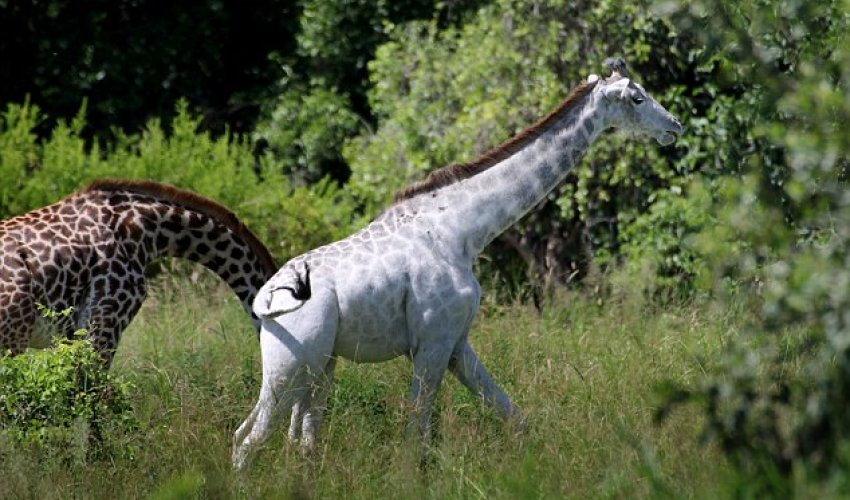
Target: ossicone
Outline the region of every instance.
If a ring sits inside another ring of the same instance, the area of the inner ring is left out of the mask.
[[[612,71],[611,76],[606,80],[610,82],[629,77],[626,63],[622,57],[610,57],[605,59],[603,63],[606,67]]]

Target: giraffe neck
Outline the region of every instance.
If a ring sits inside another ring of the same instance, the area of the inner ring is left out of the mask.
[[[128,256],[139,255],[139,264],[143,267],[159,257],[181,258],[201,264],[219,276],[239,298],[242,305],[257,327],[260,321],[252,313],[252,302],[261,286],[276,272],[276,266],[264,248],[256,248],[260,243],[241,225],[234,230],[233,223],[194,207],[182,205],[177,201],[158,198],[152,195],[128,192],[104,193],[107,211],[112,214],[116,237],[121,240]]]
[[[497,236],[506,230],[532,209],[565,178],[573,166],[579,162],[589,146],[605,126],[604,120],[597,111],[597,94],[591,92],[567,110],[536,138],[504,160],[473,176],[419,197],[422,203],[429,205],[437,215],[436,227],[441,228],[441,233],[446,240],[453,241],[463,254],[473,259]]]

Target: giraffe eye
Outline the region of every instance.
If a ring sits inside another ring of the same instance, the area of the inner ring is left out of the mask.
[[[636,95],[631,98],[633,103],[636,105],[639,105],[645,101],[645,99],[639,96]]]

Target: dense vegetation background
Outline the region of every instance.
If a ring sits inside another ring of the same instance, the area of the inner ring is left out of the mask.
[[[781,495],[809,491],[847,493],[850,452],[850,266],[850,198],[847,193],[850,109],[850,1],[755,1],[474,1],[304,0],[293,2],[191,1],[172,5],[140,0],[77,4],[57,1],[0,3],[0,106],[0,218],[53,202],[94,178],[108,176],[153,178],[195,190],[231,206],[282,259],[349,233],[382,210],[396,189],[447,163],[469,159],[516,133],[550,109],[609,55],[624,56],[637,80],[686,125],[686,134],[670,147],[606,134],[557,191],[491,246],[481,260],[479,274],[494,304],[481,321],[498,321],[499,305],[532,301],[548,315],[565,307],[563,293],[577,293],[579,305],[606,314],[623,303],[642,305],[624,311],[654,322],[668,311],[704,319],[706,331],[725,333],[705,342],[698,374],[672,373],[641,389],[662,421],[682,411],[700,411],[704,437],[725,457],[732,491]],[[660,463],[641,459],[647,491],[695,492],[669,483]],[[610,329],[596,334],[617,343]],[[561,332],[568,337],[574,327],[564,323]]]

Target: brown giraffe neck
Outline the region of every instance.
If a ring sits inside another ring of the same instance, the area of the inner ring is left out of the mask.
[[[105,180],[94,183],[77,194],[102,205],[105,212],[112,214],[115,233],[125,239],[128,245],[138,244],[138,255],[143,257],[142,267],[160,257],[182,258],[204,265],[225,281],[241,300],[245,308],[251,315],[251,302],[262,284],[276,272],[278,267],[266,248],[252,232],[245,227],[233,213],[218,203],[193,193],[163,184],[147,181]]]

